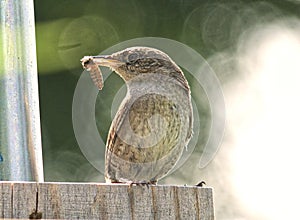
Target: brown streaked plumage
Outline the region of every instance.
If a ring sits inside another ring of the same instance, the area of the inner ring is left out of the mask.
[[[170,57],[161,51],[153,48],[143,47],[132,47],[111,55],[103,56],[91,56],[85,57],[81,60],[84,67],[90,70],[98,71],[96,75],[101,75],[98,65],[109,67],[123,78],[127,86],[127,92],[126,96],[122,102],[111,125],[106,145],[105,176],[107,182],[144,183],[155,183],[172,169],[180,158],[191,137],[193,120],[190,92],[188,83],[179,67],[172,61]],[[92,79],[97,83],[99,80]]]

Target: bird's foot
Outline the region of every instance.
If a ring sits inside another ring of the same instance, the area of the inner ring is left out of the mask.
[[[147,186],[148,189],[150,185],[156,185],[157,183],[156,179],[155,181],[133,181],[129,183],[129,186],[132,187],[133,185],[142,186]]]
[[[121,179],[121,181],[114,179],[106,178],[106,183],[117,184],[129,184],[129,187],[132,187],[134,185],[145,186],[149,187],[151,185],[157,185],[157,180],[143,181],[130,181],[126,180],[122,181]]]

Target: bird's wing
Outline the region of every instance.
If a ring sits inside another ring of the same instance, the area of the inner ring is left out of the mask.
[[[169,153],[176,145],[181,137],[180,132],[181,120],[178,114],[175,104],[173,103],[165,97],[158,94],[147,94],[137,99],[132,103],[128,100],[124,100],[124,103],[120,107],[118,112],[111,126],[107,142],[107,155],[111,152],[115,154],[120,154],[123,159],[133,161],[140,162],[141,157],[144,163],[159,159]],[[124,153],[125,148],[128,152]]]

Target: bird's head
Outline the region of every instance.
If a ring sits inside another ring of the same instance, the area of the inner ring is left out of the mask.
[[[108,55],[93,56],[93,60],[97,65],[109,67],[117,73],[126,81],[128,81],[141,74],[145,74],[149,73],[156,74],[154,73],[165,74],[175,74],[177,73],[181,75],[181,71],[179,67],[174,63],[168,55],[161,51],[153,48],[145,47],[132,47],[121,51]]]

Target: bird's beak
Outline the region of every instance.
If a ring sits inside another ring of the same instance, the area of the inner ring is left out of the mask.
[[[117,69],[120,66],[125,64],[125,63],[116,59],[111,57],[112,56],[106,55],[101,55],[97,56],[86,56],[81,59],[81,63],[82,61],[84,66],[85,62],[89,62],[91,59],[96,65],[101,66],[105,66],[113,69]]]

